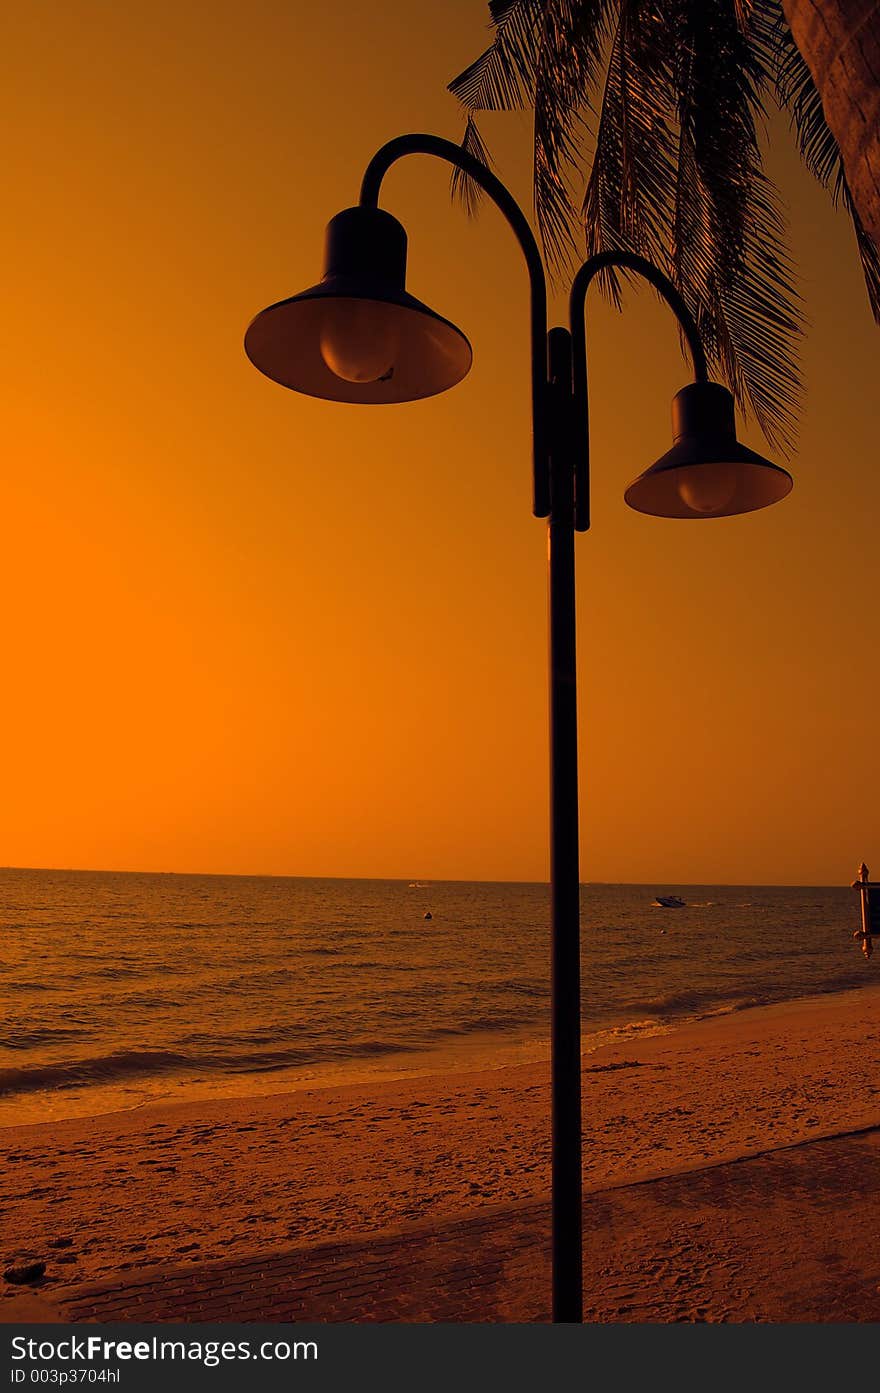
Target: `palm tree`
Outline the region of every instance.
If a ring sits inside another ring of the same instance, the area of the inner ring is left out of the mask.
[[[783,0],[783,8],[794,42],[806,62],[822,102],[825,118],[841,151],[849,188],[861,221],[876,246],[880,246],[880,0]]]
[[[491,46],[449,85],[468,113],[463,145],[484,162],[490,159],[476,122],[477,112],[532,107],[534,112],[534,200],[538,225],[551,268],[562,270],[575,255],[577,225],[582,224],[588,254],[613,247],[639,251],[668,272],[696,316],[710,359],[774,445],[791,447],[800,392],[798,348],[802,317],[779,198],[764,170],[761,135],[767,103],[774,98],[791,117],[804,161],[851,216],[874,315],[880,323],[880,251],[855,201],[837,142],[824,114],[820,93],[779,0],[490,0]],[[455,185],[472,207],[479,194],[475,187],[459,177]],[[620,276],[608,272],[603,288],[618,303]],[[819,0],[785,0],[785,11],[807,10]],[[583,172],[584,136],[594,146],[589,174]],[[822,8],[843,10],[859,0],[823,1]],[[573,189],[586,188],[577,206]]]

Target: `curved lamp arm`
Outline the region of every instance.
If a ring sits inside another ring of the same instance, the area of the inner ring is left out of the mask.
[[[364,207],[377,208],[382,179],[394,162],[410,153],[431,155],[444,160],[469,176],[488,194],[504,216],[515,235],[523,252],[529,273],[531,308],[531,358],[534,458],[533,473],[533,513],[540,518],[550,514],[549,473],[549,434],[547,416],[547,291],[542,259],[535,237],[523,212],[501,181],[479,161],[453,142],[428,134],[409,134],[392,139],[375,154],[366,168],[362,181],[359,202]]]
[[[592,281],[601,271],[613,267],[636,272],[654,287],[673,311],[688,345],[696,383],[709,380],[705,353],[696,321],[673,283],[649,261],[640,255],[622,250],[608,250],[594,255],[581,266],[572,283],[569,306],[572,347],[573,443],[575,479],[575,527],[579,532],[589,529],[589,434],[585,312],[586,295]]]

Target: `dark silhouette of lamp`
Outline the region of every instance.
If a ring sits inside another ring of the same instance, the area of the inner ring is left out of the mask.
[[[794,485],[788,472],[739,443],[736,437],[734,398],[720,383],[696,382],[680,390],[673,400],[673,447],[629,486],[624,495],[625,501],[637,511],[662,517],[679,518],[725,517],[760,509],[783,499]]]
[[[338,214],[328,226],[324,277],[316,286],[259,313],[245,333],[248,358],[269,378],[296,391],[331,400],[364,403],[402,402],[433,395],[457,384],[470,369],[472,353],[465,335],[405,290],[406,235],[397,220],[377,207],[382,179],[396,159],[409,154],[438,156],[469,176],[493,199],[521,246],[530,280],[533,435],[533,513],[549,519],[551,1008],[551,1158],[553,1319],[557,1322],[582,1322],[582,1180],[580,938],[574,534],[589,528],[589,441],[584,311],[587,288],[599,273],[611,267],[634,272],[652,284],[674,312],[689,348],[696,380],[677,394],[673,404],[674,447],[629,486],[624,498],[637,511],[668,517],[705,519],[748,512],[781,500],[793,486],[789,474],[737,442],[733,399],[725,387],[708,382],[706,358],[696,322],[670,279],[642,256],[618,249],[590,256],[572,280],[568,328],[547,329],[547,286],[542,258],[527,218],[501,181],[468,151],[436,136],[417,134],[398,137],[379,149],[364,173],[359,206]]]
[[[457,384],[469,371],[473,354],[467,338],[455,327],[405,290],[407,238],[404,228],[391,214],[376,208],[354,207],[338,213],[327,226],[324,276],[318,284],[259,313],[251,323],[244,339],[249,360],[265,375],[284,386],[318,398],[362,404],[399,403],[435,395]]]

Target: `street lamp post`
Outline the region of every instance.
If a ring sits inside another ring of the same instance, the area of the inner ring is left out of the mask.
[[[589,443],[584,309],[587,290],[596,273],[612,267],[636,272],[652,284],[674,312],[691,352],[695,381],[677,394],[673,404],[674,447],[628,487],[624,500],[638,511],[666,517],[699,518],[730,516],[779,502],[792,488],[791,475],[737,442],[733,397],[722,385],[710,383],[697,325],[670,280],[642,256],[612,250],[589,258],[575,275],[570,296],[570,328],[547,329],[547,288],[542,259],[529,223],[509,192],[493,173],[453,142],[416,133],[389,141],[371,160],[363,177],[359,205],[339,213],[328,225],[324,275],[318,285],[261,311],[246,330],[245,349],[254,366],[285,387],[330,400],[370,404],[408,401],[433,395],[457,384],[471,368],[472,348],[461,331],[409,294],[405,288],[406,234],[397,220],[377,206],[382,180],[392,163],[409,154],[433,155],[457,167],[488,193],[508,221],[523,252],[530,279],[533,430],[533,513],[548,520],[551,789],[550,883],[551,894],[552,1288],[554,1322],[582,1322],[581,1012],[574,533],[589,528]]]

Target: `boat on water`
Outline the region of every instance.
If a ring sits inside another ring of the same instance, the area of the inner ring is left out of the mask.
[[[671,908],[686,907],[686,902],[680,897],[676,895],[668,895],[664,896],[658,894],[653,901],[654,906],[658,907]]]

